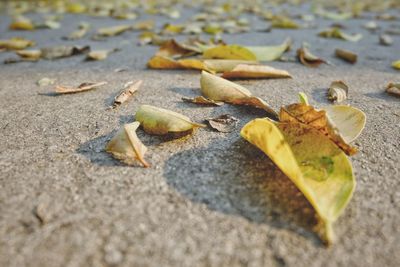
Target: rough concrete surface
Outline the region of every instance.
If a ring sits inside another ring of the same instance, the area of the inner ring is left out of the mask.
[[[338,241],[330,248],[325,247],[311,229],[316,222],[314,211],[299,191],[266,156],[239,136],[239,128],[253,118],[265,116],[262,111],[227,105],[220,107],[201,107],[182,102],[180,98],[199,95],[199,73],[195,71],[158,71],[146,69],[146,62],[158,48],[152,46],[136,47],[138,33],[132,32],[100,42],[86,38],[72,43],[90,45],[94,48],[123,48],[103,62],[84,62],[82,56],[58,60],[0,66],[0,266],[292,266],[400,266],[400,187],[399,182],[400,100],[383,92],[387,82],[399,82],[399,72],[390,67],[391,62],[400,58],[400,36],[394,36],[395,45],[389,47],[379,46],[377,33],[370,33],[361,27],[368,19],[345,21],[349,32],[361,32],[365,36],[360,42],[354,43],[317,37],[316,33],[332,22],[319,20],[317,29],[290,30],[224,35],[224,40],[230,43],[261,45],[279,44],[287,35],[294,40],[294,49],[288,54],[293,56],[303,40],[310,43],[313,52],[333,63],[315,68],[308,68],[298,63],[272,62],[271,66],[286,69],[293,75],[293,79],[273,80],[246,80],[238,82],[269,102],[275,108],[297,101],[297,92],[305,91],[313,104],[320,107],[329,104],[326,99],[326,89],[332,80],[341,79],[350,86],[350,98],[346,103],[362,109],[368,115],[365,130],[355,143],[360,152],[351,159],[357,181],[357,187],[352,201],[334,226]],[[133,121],[135,112],[140,104],[149,104],[180,112],[199,122],[207,118],[227,113],[241,119],[237,131],[225,134],[207,128],[198,130],[192,135],[174,140],[147,135],[140,129],[137,134],[150,150],[146,156],[152,168],[130,167],[119,163],[104,151],[104,146],[122,124]],[[15,33],[8,31],[9,17],[0,15],[0,37],[7,38],[17,35],[37,40],[39,47],[67,43],[60,38],[76,27],[82,19],[100,25],[123,24],[118,21],[66,15],[62,22],[62,29]],[[108,81],[107,85],[92,91],[74,95],[54,96],[46,95],[53,87],[37,87],[36,81],[44,77],[55,78],[58,84],[73,85],[89,81]],[[143,86],[128,103],[115,110],[106,110],[125,81],[144,79]],[[334,48],[350,49],[358,53],[359,61],[354,67],[333,57]],[[1,62],[13,53],[0,53]],[[394,22],[379,22],[384,28]],[[118,68],[127,68],[125,72],[113,72]],[[262,27],[264,22],[252,21]]]

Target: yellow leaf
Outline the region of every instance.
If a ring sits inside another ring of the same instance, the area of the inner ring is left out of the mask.
[[[272,115],[277,117],[277,113],[263,100],[258,97],[252,95],[250,91],[243,87],[237,84],[212,74],[202,71],[200,82],[201,86],[201,91],[204,96],[212,100],[217,101],[221,101],[233,104],[240,105],[245,105],[263,109]]]
[[[87,55],[86,60],[105,60],[108,56],[110,54],[116,51],[118,51],[118,49],[113,49],[111,50],[98,50],[90,51]]]
[[[83,22],[79,24],[78,29],[78,30],[72,32],[66,37],[63,39],[70,40],[75,40],[83,38],[86,35],[90,28],[90,24],[86,23],[87,22]]]
[[[125,31],[132,30],[132,25],[119,25],[117,26],[113,26],[109,27],[101,28],[98,29],[97,34],[98,36],[109,37],[121,34],[125,32]]]
[[[136,120],[140,122],[146,132],[150,134],[160,135],[164,135],[170,133],[189,133],[193,131],[193,129],[200,127],[206,127],[206,125],[193,122],[187,117],[181,114],[168,110],[148,105],[141,105],[135,116]]]
[[[22,38],[15,37],[7,40],[0,40],[0,49],[13,50],[21,50],[35,45],[35,42]]]
[[[66,7],[66,11],[70,13],[76,14],[83,13],[86,11],[86,7],[82,4],[78,3],[69,3]]]
[[[223,72],[227,72],[231,71],[237,66],[241,64],[253,65],[257,65],[261,63],[255,61],[239,60],[216,59],[208,59],[203,61],[205,65],[208,68],[218,73]]]
[[[289,18],[281,15],[277,16],[276,15],[272,17],[271,23],[271,27],[275,28],[290,29],[298,29],[299,27],[299,25],[295,22]]]
[[[188,56],[193,55],[197,53],[200,53],[200,50],[196,47],[177,42],[173,39],[167,41],[163,44],[162,45],[159,50],[156,54],[156,56],[173,57],[177,57]]]
[[[11,24],[10,23],[9,29],[14,30],[34,30],[35,28],[35,27],[31,20],[25,17],[20,16],[20,17],[15,18]]]
[[[245,47],[237,45],[221,45],[219,46],[213,47],[208,49],[204,51],[203,56],[204,58],[209,59],[230,59],[243,60],[256,61],[257,59],[255,55],[255,54]]]
[[[392,62],[392,67],[396,69],[400,70],[400,60],[399,60]]]
[[[129,124],[125,124],[109,142],[106,147],[106,151],[111,154],[116,158],[129,165],[133,165],[136,160],[140,161],[145,168],[150,166],[144,159],[144,155],[147,151],[147,147],[140,141],[136,134],[136,131],[140,124],[139,122],[134,122]]]
[[[281,45],[273,46],[246,46],[246,48],[252,52],[255,56],[257,61],[273,61],[279,59],[280,59],[284,52],[288,51],[290,48],[292,43],[290,38],[287,38]]]
[[[16,54],[21,57],[24,58],[28,58],[34,60],[39,60],[41,56],[41,51],[39,50],[18,50],[20,51],[16,51]]]
[[[362,35],[360,34],[355,34],[353,35],[347,34],[341,31],[339,28],[335,27],[327,30],[325,30],[319,33],[319,36],[326,38],[333,38],[345,40],[353,42],[355,42],[359,41],[362,37]]]
[[[353,155],[357,153],[357,149],[351,146],[346,142],[338,129],[336,125],[331,122],[326,114],[326,110],[317,110],[312,106],[299,103],[295,103],[281,108],[279,116],[279,120],[282,122],[291,123],[300,123],[308,125],[316,129],[333,141],[334,143],[348,155]]]
[[[175,60],[171,58],[167,57],[159,56],[155,56],[151,58],[147,64],[148,67],[154,69],[190,69],[205,70],[213,72],[213,70],[211,70],[205,65],[203,61],[196,59],[187,59]]]
[[[291,76],[287,71],[273,68],[273,67],[262,65],[254,65],[240,64],[230,71],[227,71],[223,73],[222,77],[227,79],[234,78],[291,78]]]
[[[304,124],[294,123],[276,123],[268,119],[255,119],[244,126],[241,132],[241,136],[267,154],[270,158],[288,177],[299,189],[313,206],[320,219],[319,229],[317,229],[324,241],[330,244],[334,241],[334,236],[332,225],[337,219],[347,205],[351,198],[356,184],[353,174],[351,163],[343,152],[339,149],[325,136],[316,129]]]

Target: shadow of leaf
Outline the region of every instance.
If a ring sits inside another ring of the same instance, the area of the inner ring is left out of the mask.
[[[312,228],[317,224],[316,214],[312,207],[302,194],[288,178],[260,151],[240,138],[227,148],[211,144],[208,148],[184,151],[173,156],[166,163],[164,169],[164,175],[169,185],[191,201],[205,204],[209,209],[231,215],[238,215],[258,224],[267,224],[277,228],[284,228],[295,232],[310,239],[315,243],[322,244],[317,235],[312,232]]]

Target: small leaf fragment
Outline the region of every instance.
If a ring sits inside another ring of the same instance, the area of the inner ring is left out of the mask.
[[[142,31],[149,31],[153,29],[155,25],[155,24],[154,20],[145,20],[143,21],[142,21],[135,23],[132,27],[133,30]]]
[[[42,54],[40,50],[19,50],[15,52],[17,55],[23,58],[33,60],[39,60]]]
[[[107,152],[113,155],[113,157],[129,165],[134,165],[135,161],[139,161],[145,168],[150,167],[150,165],[145,161],[144,156],[147,151],[147,147],[143,144],[137,136],[136,131],[140,124],[138,121],[129,124],[125,124],[109,142],[106,147],[106,152]]]
[[[169,110],[156,107],[148,105],[141,105],[135,115],[136,120],[140,122],[146,132],[150,134],[159,135],[165,135],[169,133],[181,133],[192,132],[196,128],[202,127],[206,127],[206,125],[193,122],[187,117],[183,115]]]
[[[90,28],[90,24],[85,22],[81,22],[78,27],[78,30],[71,32],[68,36],[64,37],[64,39],[69,40],[77,40],[83,38],[88,32]]]
[[[351,35],[343,32],[341,29],[334,27],[335,28],[328,29],[321,32],[318,35],[325,38],[333,38],[345,40],[353,42],[358,42],[362,37],[362,35],[361,34],[357,34]]]
[[[87,91],[94,89],[95,89],[108,83],[106,82],[99,82],[97,83],[87,82],[81,84],[77,87],[72,87],[62,86],[60,85],[56,86],[55,91],[56,94],[72,94]]]
[[[296,123],[277,123],[267,119],[255,119],[244,126],[241,131],[241,136],[248,141],[260,149],[281,169],[306,197],[319,216],[320,222],[318,231],[324,241],[330,244],[334,241],[334,235],[332,225],[344,210],[351,198],[355,187],[355,181],[351,164],[345,154],[339,149],[325,136],[316,129],[307,125]]]
[[[392,37],[386,34],[383,34],[379,36],[379,40],[381,45],[390,46],[393,44],[393,40]]]
[[[300,92],[299,94],[299,98],[300,102],[301,103],[305,105],[309,105],[308,97],[307,96],[304,92]]]
[[[102,28],[99,28],[97,31],[97,36],[104,37],[110,37],[114,36],[119,35],[127,31],[132,30],[132,25],[117,25],[119,26],[114,26]]]
[[[339,80],[340,81],[333,81],[330,86],[328,90],[328,99],[334,102],[339,103],[347,99],[348,93],[348,87],[344,82]]]
[[[290,49],[292,42],[290,38],[287,38],[282,44],[274,46],[246,46],[246,48],[252,52],[255,56],[257,61],[272,61],[280,59],[283,54]]]
[[[212,128],[220,132],[227,133],[231,132],[235,130],[239,121],[240,120],[228,114],[224,114],[214,118],[209,118],[205,120],[211,127]]]
[[[273,16],[272,20],[271,21],[271,26],[272,28],[291,29],[297,29],[301,27],[295,22],[288,17],[280,15],[278,16]]]
[[[37,81],[37,85],[41,87],[51,85],[55,83],[55,79],[52,79],[45,77]]]
[[[221,106],[225,103],[217,101],[216,101],[206,98],[202,96],[198,96],[194,98],[189,98],[183,97],[182,100],[186,102],[202,105],[220,106]]]
[[[344,60],[352,64],[356,63],[357,61],[357,54],[354,53],[350,51],[342,49],[335,49],[335,55],[339,58]]]
[[[105,60],[108,56],[110,54],[114,52],[119,51],[119,49],[112,49],[110,50],[97,50],[91,51],[87,54],[86,59],[87,60],[94,60],[92,61],[99,60]]]
[[[291,75],[285,70],[276,69],[272,67],[263,65],[254,65],[240,64],[230,71],[227,71],[223,73],[222,77],[227,79],[234,78],[291,78]]]
[[[393,95],[400,97],[400,83],[389,83],[386,88],[386,92]]]
[[[143,82],[144,81],[140,80],[135,82],[133,81],[127,82],[123,87],[122,91],[115,97],[113,105],[113,108],[115,108],[125,102],[139,89]]]
[[[303,44],[303,46],[297,50],[297,56],[300,62],[304,65],[310,67],[317,67],[323,63],[326,63],[326,61],[312,54],[306,46],[306,45]]]
[[[14,19],[11,24],[10,23],[9,29],[14,30],[34,30],[35,28],[34,24],[32,22],[29,18],[23,16],[19,16],[15,18]]]

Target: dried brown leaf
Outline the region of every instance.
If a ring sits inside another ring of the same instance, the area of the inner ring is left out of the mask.
[[[400,83],[389,83],[386,88],[386,92],[393,95],[400,97]]]
[[[56,86],[55,91],[56,94],[70,94],[82,92],[92,90],[104,85],[108,83],[106,82],[99,82],[97,83],[88,82],[80,84],[78,87],[70,87],[62,86],[60,85]]]
[[[231,132],[235,130],[239,121],[240,120],[228,114],[224,114],[219,116],[215,118],[209,118],[205,120],[211,127],[212,128],[220,132],[227,133]]]
[[[143,82],[144,81],[140,80],[135,82],[133,81],[127,82],[124,86],[121,92],[115,97],[113,105],[113,108],[115,108],[125,102],[139,89]]]
[[[333,81],[330,86],[328,90],[328,99],[334,102],[339,103],[347,99],[348,93],[348,87],[344,82],[339,80],[340,81]]]
[[[194,98],[187,98],[183,97],[182,100],[186,102],[202,105],[220,106],[221,106],[225,103],[219,101],[215,101],[204,97],[202,96],[198,96]]]
[[[263,65],[258,65],[238,64],[233,70],[224,72],[222,76],[224,78],[230,79],[231,78],[291,78],[291,75],[285,70],[276,69],[272,67]]]
[[[55,59],[73,56],[82,54],[86,53],[90,51],[90,47],[88,46],[81,46],[83,47],[75,46],[68,46],[63,45],[59,46],[47,47],[41,49],[41,56],[42,58],[52,60],[50,59]]]
[[[340,58],[352,64],[356,63],[357,61],[357,54],[354,53],[350,51],[341,49],[336,49],[335,51],[335,55],[339,58]]]
[[[326,61],[312,54],[304,44],[300,49],[297,50],[297,56],[300,62],[304,65],[310,67],[317,67],[323,63],[326,63]]]

